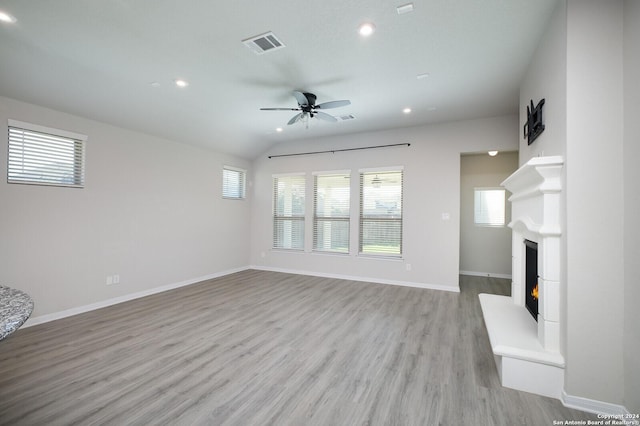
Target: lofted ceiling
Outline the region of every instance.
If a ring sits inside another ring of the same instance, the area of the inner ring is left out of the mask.
[[[252,159],[279,142],[498,115],[518,112],[518,87],[557,0],[413,0],[413,12],[399,15],[397,7],[409,3],[405,0],[325,0],[321,1],[281,0],[257,1],[167,0],[0,0],[0,9],[16,18],[14,23],[0,22],[0,95],[166,138]],[[349,98],[351,105],[326,111],[334,115],[353,115],[355,119],[331,123],[318,120],[287,126],[295,111],[260,111],[259,107],[297,107],[292,90],[316,93],[318,103]],[[241,41],[272,30],[286,47],[257,55]],[[368,39],[358,35],[358,25],[367,21],[375,24],[375,31]],[[185,89],[174,85],[177,78],[190,83]],[[407,115],[401,111],[408,107],[413,111]]]

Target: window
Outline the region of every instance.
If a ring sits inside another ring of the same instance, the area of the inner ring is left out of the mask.
[[[244,170],[228,166],[223,166],[223,186],[222,190],[223,198],[238,199],[245,199],[246,177],[246,171]]]
[[[505,225],[505,190],[501,188],[474,188],[474,224],[481,226],[494,226],[496,227]]]
[[[84,187],[84,151],[86,136],[64,131],[12,120],[8,120],[8,154],[7,183],[14,183],[79,187]]]
[[[360,211],[359,250],[361,254],[393,256],[400,256],[402,252],[402,207],[403,185],[403,170],[399,168],[393,170],[361,171],[360,178]]]
[[[325,252],[349,253],[350,203],[350,173],[346,173],[318,174],[314,175],[314,207],[313,230],[313,250]]]
[[[304,175],[284,175],[280,176],[274,176],[273,181],[273,248],[284,249],[304,250],[305,212],[305,190],[306,180]]]

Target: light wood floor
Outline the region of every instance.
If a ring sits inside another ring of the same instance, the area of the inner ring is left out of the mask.
[[[461,294],[394,286],[258,271],[247,271],[72,317],[20,330],[0,343],[0,425],[127,425],[131,424],[216,425],[552,425],[554,420],[587,420],[595,417],[565,408],[559,401],[500,387],[477,297],[478,292],[507,293],[509,285],[505,280],[461,277]]]

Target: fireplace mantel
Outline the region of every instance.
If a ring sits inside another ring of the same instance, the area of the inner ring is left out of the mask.
[[[504,386],[552,397],[560,398],[564,381],[564,358],[560,351],[560,238],[562,234],[560,202],[561,204],[563,158],[558,156],[533,158],[523,165],[501,184],[512,193],[509,199],[512,209],[512,220],[509,225],[512,230],[512,292],[510,297],[485,294],[479,296],[497,367]],[[539,308],[537,324],[525,307],[525,239],[538,243],[538,262]]]
[[[563,164],[563,159],[559,156],[554,156],[550,157],[535,157],[523,165],[503,182],[502,185],[514,194],[510,197],[510,201],[534,197],[546,193],[560,193],[562,189],[561,178],[561,171]]]

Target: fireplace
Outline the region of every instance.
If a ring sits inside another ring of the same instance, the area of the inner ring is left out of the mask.
[[[487,329],[500,379],[503,386],[561,399],[564,383],[565,360],[560,346],[562,269],[561,258],[562,218],[561,200],[564,160],[560,157],[535,157],[524,164],[501,184],[511,192],[512,219],[508,226],[512,229],[512,289],[510,297],[492,294],[480,294],[479,296]]]
[[[524,240],[525,248],[525,306],[529,312],[537,322],[538,320],[538,263],[538,244],[532,241],[526,239]]]

